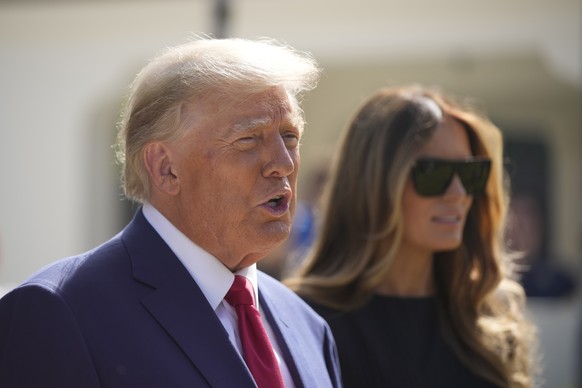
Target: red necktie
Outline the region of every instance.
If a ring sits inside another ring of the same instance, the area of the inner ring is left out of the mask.
[[[266,332],[262,324],[260,314],[253,302],[253,291],[252,286],[244,276],[239,275],[235,275],[235,279],[233,284],[225,297],[226,301],[235,308],[238,318],[238,325],[239,333],[244,353],[243,357],[255,380],[259,388],[273,388],[284,387],[282,376],[272,347]]]

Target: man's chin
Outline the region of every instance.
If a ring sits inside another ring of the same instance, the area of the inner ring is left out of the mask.
[[[287,240],[290,234],[291,230],[291,226],[289,223],[279,222],[270,222],[262,228],[257,237],[260,241],[256,242],[260,246],[264,246],[272,250],[276,248]]]

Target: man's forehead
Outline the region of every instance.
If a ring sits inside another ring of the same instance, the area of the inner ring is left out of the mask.
[[[204,121],[210,120],[214,122],[218,119],[224,123],[228,123],[225,127],[230,132],[246,132],[271,126],[277,122],[282,126],[289,127],[295,127],[302,131],[304,126],[303,114],[294,98],[288,95],[286,91],[274,88],[261,93],[249,95],[245,98],[228,98],[219,94],[201,99],[193,98],[187,105],[185,111],[199,118],[204,117]]]

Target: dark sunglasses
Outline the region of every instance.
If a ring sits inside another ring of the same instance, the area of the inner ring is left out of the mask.
[[[468,196],[482,193],[486,186],[490,171],[491,162],[488,158],[476,157],[462,160],[453,160],[430,158],[424,158],[418,159],[412,169],[411,174],[414,186],[417,193],[422,196],[435,196],[442,195],[449,186],[455,173],[458,175]]]

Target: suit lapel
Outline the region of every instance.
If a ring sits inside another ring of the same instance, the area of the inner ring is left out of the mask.
[[[143,304],[204,376],[212,387],[233,387],[233,378],[237,386],[244,387],[256,387],[244,364],[236,351],[233,347],[224,328],[202,293],[191,278],[187,279],[182,279],[182,273],[177,273],[168,279],[168,283],[154,291],[142,300]]]
[[[231,343],[223,326],[198,286],[178,259],[144,218],[140,210],[133,221],[125,230],[122,238],[128,249],[133,266],[134,278],[153,287],[152,291],[141,300],[142,304],[175,342],[205,378],[211,387],[257,387],[244,363]]]

